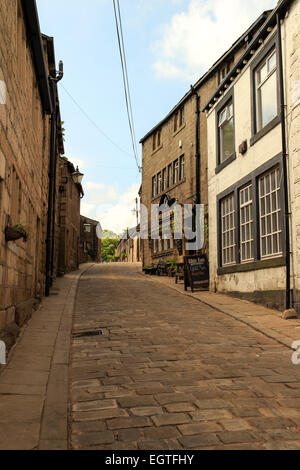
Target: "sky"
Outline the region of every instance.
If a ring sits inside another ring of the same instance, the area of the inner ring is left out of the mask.
[[[85,195],[81,207],[81,214],[100,221],[103,228],[120,233],[125,229],[136,224],[136,216],[132,212],[141,182],[141,176],[138,171],[133,154],[127,117],[112,0],[37,0],[41,29],[43,33],[54,37],[57,63],[63,59],[65,76],[59,86],[59,93],[62,117],[66,131],[65,154],[84,174],[83,184]],[[276,0],[120,0],[124,37],[136,135],[138,141],[169,112],[188,90],[254,21],[265,10],[276,7]],[[142,158],[140,145],[138,144],[140,163]]]

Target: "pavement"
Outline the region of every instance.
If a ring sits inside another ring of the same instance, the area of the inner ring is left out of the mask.
[[[34,315],[23,330],[17,343],[10,353],[7,365],[0,370],[0,450],[63,450],[68,448],[68,410],[69,384],[68,380],[69,358],[74,305],[79,278],[91,265],[82,265],[79,271],[67,275],[55,281],[50,297],[43,299],[42,306]]]
[[[293,365],[291,343],[300,339],[300,320],[285,321],[280,318],[280,313],[260,306],[226,296],[207,292],[184,293],[183,285],[174,285],[174,278],[144,276],[140,265],[112,264],[108,265],[83,265],[80,270],[56,281],[51,297],[43,300],[42,306],[24,329],[18,342],[11,352],[7,366],[0,372],[0,449],[41,449],[58,450],[69,449],[108,450],[247,449],[300,449],[300,366]]]

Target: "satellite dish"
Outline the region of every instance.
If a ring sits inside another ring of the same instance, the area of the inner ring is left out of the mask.
[[[96,234],[98,238],[98,239],[102,239],[103,231],[102,227],[100,223],[99,222],[96,228]]]

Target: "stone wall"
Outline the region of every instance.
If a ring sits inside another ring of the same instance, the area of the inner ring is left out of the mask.
[[[79,185],[75,184],[71,175],[76,171],[74,165],[66,159],[60,157],[59,169],[60,167],[60,187],[59,208],[60,220],[59,218],[60,236],[59,254],[58,271],[60,275],[78,269],[79,264],[80,220],[80,197],[82,189]]]
[[[5,104],[0,103],[0,332],[11,328],[16,322],[21,327],[25,316],[20,310],[26,309],[27,303],[43,294],[44,280],[45,244],[50,130],[49,116],[44,114],[30,47],[26,37],[26,29],[20,0],[0,1],[0,80],[5,83],[6,91]],[[6,226],[20,224],[29,228],[29,236],[27,244],[21,240],[6,243],[4,233]]]

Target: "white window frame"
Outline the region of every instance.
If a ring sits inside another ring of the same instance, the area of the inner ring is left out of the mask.
[[[234,112],[233,99],[231,98],[229,102],[218,112],[218,121],[219,143],[219,164],[221,164],[228,160],[234,153],[235,141],[234,116]],[[223,131],[225,124],[229,123],[232,119],[233,123],[233,151],[231,155],[225,157],[224,152],[224,144]]]
[[[155,175],[152,179],[152,197],[156,197],[157,193],[157,178]]]
[[[221,201],[221,225],[222,247],[222,266],[228,266],[236,264],[236,236],[235,215],[236,213],[234,192]],[[232,240],[232,243],[229,242]]]
[[[282,247],[283,246],[282,231],[280,214],[282,210],[281,208],[280,193],[281,189],[280,180],[280,172],[278,166],[258,178],[259,195],[259,213],[260,235],[260,247],[261,259],[274,258],[272,257],[282,256],[283,252]],[[272,176],[275,172],[275,184],[272,188]],[[264,239],[265,241],[265,248],[266,254],[263,254],[264,250]],[[262,193],[262,180],[264,189],[263,194]],[[275,249],[276,243],[278,248],[277,250]],[[267,247],[271,247],[270,251]]]
[[[263,129],[268,123],[263,126],[262,119],[262,107],[260,94],[260,90],[273,75],[277,73],[277,52],[276,48],[269,53],[260,65],[255,71],[255,82],[256,104],[256,128],[257,132]],[[265,78],[258,84],[259,78],[259,74],[267,63],[267,74]],[[276,59],[274,68],[269,68],[270,60],[274,55]],[[277,114],[272,118],[276,119]],[[271,119],[269,122],[273,121]],[[277,83],[276,86],[277,88]]]
[[[239,196],[240,220],[240,258],[242,263],[246,263],[254,260],[254,236],[253,230],[254,230],[253,207],[253,198],[252,183],[251,183],[239,190]],[[245,253],[247,253],[247,248],[250,244],[250,257],[243,256],[243,247],[245,247]],[[249,235],[247,238],[247,232],[248,231]]]
[[[180,158],[180,180],[183,180],[185,177],[185,157],[183,154]]]
[[[176,184],[179,182],[179,160],[177,159],[174,163],[173,183]]]

